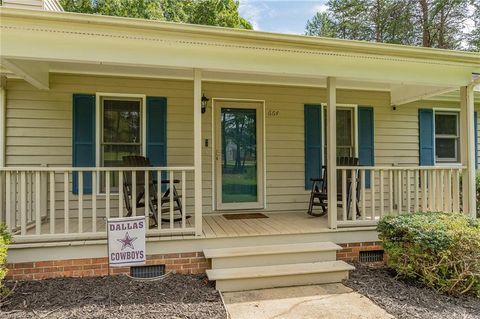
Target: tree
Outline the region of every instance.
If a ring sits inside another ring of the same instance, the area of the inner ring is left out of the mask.
[[[61,0],[62,5],[66,11],[95,14],[159,20],[219,26],[237,28],[252,29],[252,25],[239,14],[238,10],[239,2],[234,0],[186,0],[182,1],[174,0]]]
[[[474,28],[470,33],[468,38],[469,42],[468,40],[469,49],[473,51],[477,51],[480,52],[480,3],[478,2],[473,2],[473,9],[474,11],[472,19],[474,24]]]
[[[449,49],[456,49],[463,48],[466,42],[470,42],[471,47],[477,43],[480,32],[477,28],[469,37],[470,41],[465,41],[467,36],[464,30],[467,20],[471,18],[469,14],[471,2],[478,8],[478,0],[328,0],[327,5],[327,12],[317,14],[306,24],[306,33],[311,35],[326,36],[357,40],[363,40],[410,45],[421,45],[427,47],[435,47]],[[480,18],[476,16],[477,27],[480,23]]]

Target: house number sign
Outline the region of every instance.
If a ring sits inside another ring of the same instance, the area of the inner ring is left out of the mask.
[[[278,110],[273,110],[271,109],[267,111],[267,117],[278,117],[280,113],[280,111]]]

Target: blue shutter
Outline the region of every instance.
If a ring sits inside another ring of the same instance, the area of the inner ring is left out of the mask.
[[[146,104],[146,157],[148,158],[152,166],[167,166],[167,99],[163,97],[147,97]],[[162,172],[162,178],[166,178],[166,172]],[[162,191],[165,191],[166,185],[162,185]]]
[[[374,112],[373,107],[359,106],[358,109],[358,147],[359,165],[366,166],[374,166]],[[365,187],[370,187],[370,172],[367,171],[365,177]]]
[[[322,109],[321,105],[305,105],[304,110],[304,125],[305,157],[305,189],[311,188],[311,183],[310,178],[316,178],[321,177],[322,157]]]
[[[433,166],[435,162],[434,157],[434,115],[432,109],[418,109],[419,123],[419,166]]]
[[[477,170],[478,168],[478,121],[477,112],[474,112],[474,129],[475,147],[475,166]]]
[[[73,121],[72,125],[73,129],[72,135],[73,139],[72,144],[72,167],[95,167],[95,95],[79,94],[73,94],[73,112],[72,117]],[[92,191],[92,175],[89,171],[88,173],[84,173],[83,178],[84,187],[83,192],[89,195]],[[78,194],[78,174],[74,172],[72,181],[73,185],[73,193]]]

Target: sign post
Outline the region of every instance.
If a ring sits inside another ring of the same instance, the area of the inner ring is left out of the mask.
[[[113,218],[107,219],[108,252],[109,267],[122,267],[129,266],[144,265],[146,260],[146,247],[145,243],[146,223],[145,216],[139,216],[137,217]]]

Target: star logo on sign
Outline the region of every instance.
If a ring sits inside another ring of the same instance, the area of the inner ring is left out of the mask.
[[[123,251],[126,247],[130,247],[132,250],[134,249],[133,242],[138,238],[136,237],[131,238],[128,232],[126,232],[125,237],[122,239],[117,239],[118,242],[122,243],[122,247],[121,250]]]

